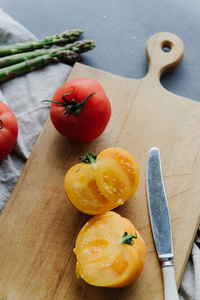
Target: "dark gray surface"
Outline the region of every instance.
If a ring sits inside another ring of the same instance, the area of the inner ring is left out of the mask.
[[[200,0],[167,0],[162,1],[158,0],[123,0],[75,0],[71,1],[65,0],[49,0],[45,1],[37,0],[5,0],[0,0],[0,7],[28,29],[40,39],[47,36],[61,32],[67,29],[74,29],[79,28],[84,30],[85,32],[82,38],[87,39],[94,39],[97,45],[95,49],[83,55],[84,63],[90,66],[119,75],[136,79],[142,78],[146,73],[148,68],[145,53],[145,44],[148,38],[153,34],[163,31],[167,31],[178,35],[182,40],[185,46],[185,55],[183,60],[177,68],[166,75],[162,79],[162,84],[171,91],[182,96],[195,100],[200,101],[200,57],[199,53],[200,45],[199,31],[200,27]]]

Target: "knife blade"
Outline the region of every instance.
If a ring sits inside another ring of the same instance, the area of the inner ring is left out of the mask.
[[[163,276],[164,286],[164,292],[166,300],[174,300],[179,299],[176,285],[174,269],[173,260],[174,257],[172,241],[171,225],[169,209],[166,196],[163,179],[162,173],[160,153],[159,148],[155,147],[150,149],[148,156],[146,178],[148,203],[149,213],[153,237],[158,257],[161,262]]]

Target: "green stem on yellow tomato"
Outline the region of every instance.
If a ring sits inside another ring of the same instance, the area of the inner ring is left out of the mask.
[[[80,156],[79,159],[81,162],[89,164],[92,164],[96,163],[97,155],[95,155],[91,154],[93,153],[87,152],[86,156]]]
[[[120,241],[122,242],[120,243],[124,243],[126,244],[131,245],[135,242],[134,241],[133,239],[137,239],[137,235],[135,232],[135,235],[131,234],[129,234],[126,232],[124,232],[123,236],[122,236]]]

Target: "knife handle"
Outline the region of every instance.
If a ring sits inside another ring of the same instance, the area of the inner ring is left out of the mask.
[[[178,291],[177,290],[175,278],[174,267],[172,264],[171,266],[167,266],[162,268],[163,277],[164,281],[164,288],[165,300],[177,300],[179,299],[178,295]]]

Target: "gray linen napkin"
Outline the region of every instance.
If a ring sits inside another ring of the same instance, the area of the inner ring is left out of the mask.
[[[17,118],[19,126],[19,133],[16,145],[11,153],[7,158],[0,162],[0,214],[3,209],[10,195],[27,159],[28,158],[37,139],[49,115],[49,108],[47,105],[41,106],[41,99],[50,99],[59,86],[65,82],[71,70],[71,67],[61,63],[48,66],[41,69],[20,77],[11,80],[0,85],[0,101],[4,101],[12,110],[15,114]],[[198,231],[183,277],[179,291],[180,300],[200,300],[200,231]],[[11,44],[25,41],[34,40],[37,38],[21,25],[0,9],[0,45]]]
[[[13,150],[8,157],[0,162],[0,214],[4,207],[22,170],[25,163],[30,154],[35,143],[49,115],[49,104],[42,105],[40,100],[47,99],[51,99],[56,90],[65,82],[72,67],[62,63],[52,65],[49,65],[41,69],[17,78],[11,80],[0,85],[0,101],[2,101],[8,105],[17,117],[19,128],[19,132],[17,142]],[[3,45],[36,40],[36,37],[2,10],[0,8],[0,45]]]

